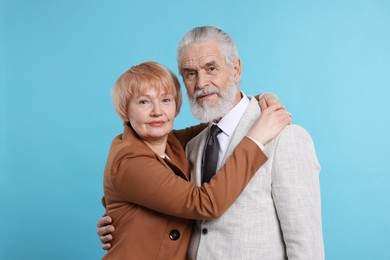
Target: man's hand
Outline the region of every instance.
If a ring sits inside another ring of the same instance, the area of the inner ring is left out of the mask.
[[[113,225],[109,225],[113,222],[112,221],[111,217],[108,216],[104,216],[100,218],[97,223],[97,233],[101,242],[102,242],[102,249],[107,250],[111,248],[111,244],[108,242],[112,241],[113,238],[111,234],[115,229]]]
[[[267,92],[260,95],[256,96],[256,99],[259,100],[259,104],[261,108],[262,112],[265,108],[267,108],[273,105],[282,105],[282,103],[278,100],[277,96],[271,93],[270,93]]]

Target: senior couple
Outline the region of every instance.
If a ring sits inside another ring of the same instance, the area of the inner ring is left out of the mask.
[[[241,63],[235,44],[225,32],[216,27],[206,26],[195,28],[188,32],[179,44],[177,59],[180,73],[184,82],[194,117],[209,123],[178,130],[172,130],[174,118],[179,113],[181,102],[181,88],[176,76],[160,64],[153,62],[146,62],[133,67],[120,76],[114,85],[113,94],[114,107],[124,123],[124,132],[113,140],[107,160],[104,176],[104,203],[107,215],[98,220],[98,231],[104,249],[109,249],[103,259],[324,259],[324,253],[322,233],[319,176],[320,168],[311,137],[301,126],[291,124],[290,115],[274,96],[266,95],[260,99],[249,97],[239,90],[241,74]]]

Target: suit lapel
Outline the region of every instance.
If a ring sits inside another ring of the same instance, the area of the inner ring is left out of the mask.
[[[187,156],[190,162],[191,174],[191,181],[196,183],[197,187],[202,185],[201,180],[201,176],[202,170],[201,168],[204,149],[208,134],[209,128],[210,127],[207,127],[196,137],[191,141],[190,141],[193,145],[191,149],[186,150]]]
[[[235,148],[249,131],[257,118],[260,116],[261,112],[258,102],[254,97],[250,97],[250,102],[248,106],[240,120],[233,135],[226,154],[225,157],[222,162],[222,165],[224,165],[227,159],[233,152]]]
[[[227,158],[231,155],[235,148],[238,144],[249,131],[256,119],[260,116],[261,112],[258,102],[255,98],[251,97],[250,103],[249,104],[238,124],[228,148],[228,150],[223,160],[222,165],[224,165]],[[202,131],[199,135],[189,142],[186,151],[186,155],[190,162],[191,174],[191,181],[196,183],[197,187],[202,185],[201,180],[201,168],[204,149],[205,144],[207,139],[209,127]]]

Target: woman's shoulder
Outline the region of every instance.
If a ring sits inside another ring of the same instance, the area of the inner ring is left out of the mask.
[[[124,132],[113,139],[110,149],[109,156],[114,160],[119,160],[122,158],[130,158],[145,155],[153,156],[153,153],[131,128],[127,129],[125,128]]]

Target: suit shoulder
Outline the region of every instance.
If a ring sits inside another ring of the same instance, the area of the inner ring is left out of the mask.
[[[283,136],[303,136],[310,137],[310,135],[306,129],[299,125],[295,124],[292,124],[287,126],[281,131],[280,135]]]
[[[313,142],[312,138],[307,130],[301,126],[299,125],[293,124],[285,127],[281,132],[275,139],[276,144],[286,143],[289,144],[304,143],[308,143],[312,144]]]

